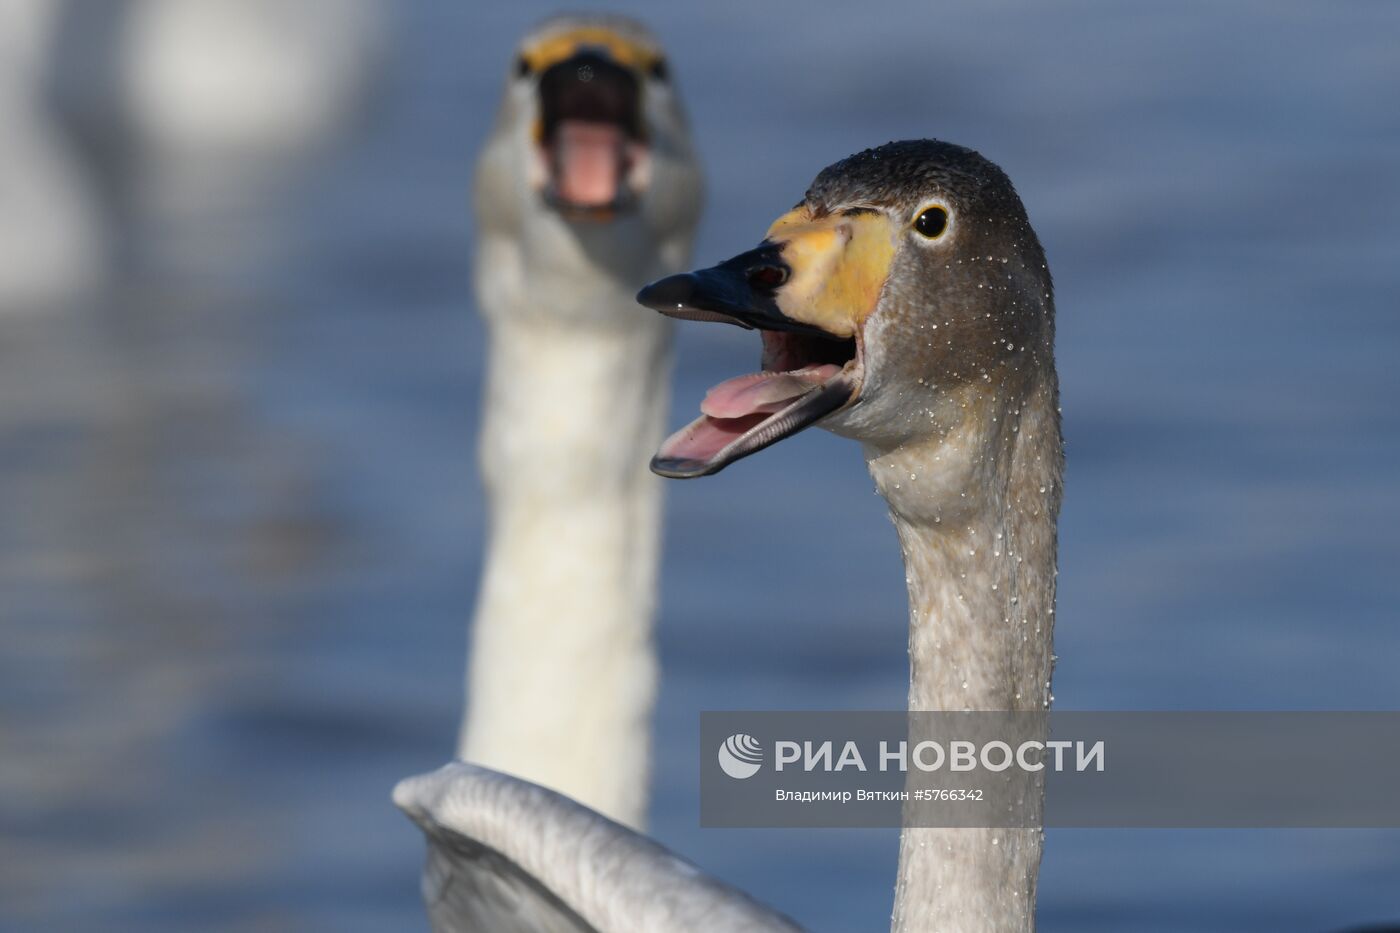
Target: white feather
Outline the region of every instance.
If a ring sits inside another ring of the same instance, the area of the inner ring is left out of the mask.
[[[477,299],[489,328],[488,369],[479,452],[489,512],[487,551],[474,622],[460,756],[553,788],[631,826],[644,822],[650,773],[650,719],[657,677],[652,636],[661,511],[661,482],[647,467],[662,434],[669,391],[670,323],[634,303],[643,283],[686,267],[699,211],[700,177],[683,114],[670,85],[644,80],[642,101],[649,150],[650,182],[637,205],[605,222],[570,222],[545,203],[538,190],[540,162],[533,132],[540,108],[532,80],[510,79],[496,124],[479,160],[475,185]],[[562,17],[547,23],[525,41],[580,23]],[[608,19],[607,26],[651,42],[633,23]]]
[[[402,781],[394,791],[395,802],[424,830],[429,842],[428,868],[424,878],[424,894],[435,933],[678,933],[682,931],[732,931],[736,933],[796,933],[798,927],[785,917],[754,902],[748,896],[708,876],[654,842],[544,788],[483,768],[456,762],[435,772]]]

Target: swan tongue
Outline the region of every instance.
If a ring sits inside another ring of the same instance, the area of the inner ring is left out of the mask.
[[[832,363],[792,372],[780,373],[763,372],[746,375],[728,380],[710,389],[700,407],[704,414],[716,419],[735,419],[758,413],[771,413],[779,410],[788,402],[802,395],[839,372],[841,368]]]
[[[718,456],[725,448],[766,419],[767,415],[761,413],[740,418],[722,419],[703,414],[694,421],[669,437],[661,446],[652,464],[653,471],[657,469],[659,463],[679,463],[683,462],[708,463]]]
[[[552,157],[557,195],[571,204],[581,207],[599,207],[611,204],[617,199],[626,161],[626,138],[622,127],[614,123],[570,119],[559,122],[552,141]]]
[[[844,405],[855,391],[852,379],[835,364],[826,364],[791,373],[760,373],[729,380],[712,389],[704,401],[700,417],[665,440],[650,467],[660,475],[676,478],[691,478],[715,473],[729,464],[804,429]]]

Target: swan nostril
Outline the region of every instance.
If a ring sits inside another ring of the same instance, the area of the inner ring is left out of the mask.
[[[785,266],[764,264],[750,267],[746,272],[746,279],[752,289],[767,291],[776,289],[786,282],[789,273]]]

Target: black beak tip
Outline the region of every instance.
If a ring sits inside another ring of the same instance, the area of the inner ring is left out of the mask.
[[[704,461],[686,458],[668,458],[657,455],[651,459],[650,468],[653,473],[666,478],[677,479],[685,479],[698,478],[717,472],[722,468],[723,464],[718,465]]]
[[[664,313],[683,305],[689,304],[695,293],[695,276],[691,273],[681,273],[666,277],[644,286],[638,293],[636,297],[637,302],[646,307]]]

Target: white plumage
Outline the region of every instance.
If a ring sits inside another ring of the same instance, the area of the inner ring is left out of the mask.
[[[489,511],[489,537],[474,622],[460,757],[544,784],[629,825],[642,825],[648,797],[650,728],[656,673],[652,634],[662,485],[645,467],[663,429],[670,367],[670,323],[635,306],[634,293],[649,279],[685,267],[701,202],[699,173],[676,91],[647,68],[662,55],[653,37],[629,19],[559,16],[527,35],[503,98],[498,119],[479,161],[475,188],[477,293],[491,335],[479,454]],[[569,171],[589,183],[616,184],[617,205],[579,206],[558,201]],[[573,112],[612,142],[570,151],[561,134]],[[633,105],[640,138],[633,141],[624,128]]]
[[[547,789],[476,766],[456,762],[430,774],[401,781],[393,799],[424,831],[429,841],[429,860],[422,887],[435,933],[594,933],[667,933],[681,930],[744,933],[796,933],[793,922],[708,876],[654,842]]]
[[[99,213],[77,158],[46,110],[45,95],[59,7],[51,0],[8,0],[0,5],[0,149],[0,313],[45,309],[65,304],[89,294],[102,274],[105,260]]]

